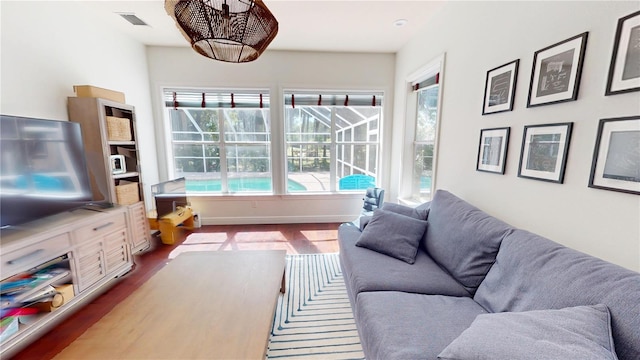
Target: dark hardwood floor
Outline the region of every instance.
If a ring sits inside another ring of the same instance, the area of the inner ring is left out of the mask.
[[[175,244],[171,245],[162,244],[159,238],[154,238],[151,250],[134,257],[135,268],[107,291],[73,314],[11,359],[15,360],[28,359],[46,360],[51,359],[158,271],[171,259],[184,251],[206,251],[285,249],[290,254],[331,253],[338,252],[337,233],[338,223],[320,223],[316,224],[237,225],[206,225],[194,230],[181,229],[177,231],[179,237]]]

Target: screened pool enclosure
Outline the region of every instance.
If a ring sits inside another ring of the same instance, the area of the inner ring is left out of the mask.
[[[277,168],[285,168],[286,193],[317,192],[328,192],[360,190],[375,186],[379,151],[379,131],[382,113],[381,100],[373,101],[368,97],[368,105],[363,105],[358,96],[349,95],[353,99],[352,105],[335,95],[323,95],[326,104],[318,100],[318,95],[313,95],[286,93],[285,98],[283,142],[285,154],[273,154],[273,140],[280,136],[272,131],[268,96],[260,93],[193,93],[183,92],[164,92],[170,126],[171,140],[172,178],[186,177],[188,191],[210,193],[274,192],[273,161],[287,161]]]

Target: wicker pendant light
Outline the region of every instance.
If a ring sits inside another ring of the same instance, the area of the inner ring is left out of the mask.
[[[278,22],[261,0],[165,0],[165,10],[173,18],[184,37],[188,40],[195,51],[204,56],[217,60],[228,62],[239,63],[253,61],[260,56],[275,37],[278,31]]]

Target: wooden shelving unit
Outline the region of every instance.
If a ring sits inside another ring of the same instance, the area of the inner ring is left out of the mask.
[[[68,97],[68,109],[70,121],[81,123],[84,142],[93,194],[95,200],[103,200],[129,207],[129,226],[131,234],[131,252],[135,254],[149,248],[151,243],[149,227],[145,212],[143,185],[140,170],[140,160],[138,148],[135,110],[133,106],[99,98],[83,97]],[[114,155],[123,156],[126,171],[122,173],[115,172],[112,164]],[[111,118],[118,120],[117,124],[124,125],[126,137],[119,136],[114,138],[114,134],[122,134],[123,132],[113,130],[114,123]]]
[[[0,256],[0,285],[12,284],[23,279],[28,279],[42,272],[52,277],[39,275],[42,280],[32,280],[26,288],[12,295],[13,302],[5,297],[0,307],[3,312],[30,310],[37,308],[41,311],[37,313],[9,315],[15,321],[13,331],[6,333],[0,338],[0,359],[9,358],[43,334],[50,330],[61,321],[105,291],[123,275],[132,269],[129,234],[127,223],[127,208],[119,206],[100,210],[79,209],[58,214],[11,229],[1,229],[2,249]],[[49,286],[69,287],[73,288],[51,310],[42,310],[39,306],[47,306],[47,303],[31,302],[30,297]]]

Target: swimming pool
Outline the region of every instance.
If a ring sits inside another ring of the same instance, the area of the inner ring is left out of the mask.
[[[272,182],[270,178],[259,177],[255,178],[231,178],[227,180],[228,188],[229,192],[248,192],[252,191],[257,192],[267,192],[272,191]],[[192,180],[187,179],[186,182],[186,190],[189,192],[221,192],[221,181],[218,179]],[[295,181],[289,179],[287,186],[289,191],[302,191],[307,190],[305,186]]]

